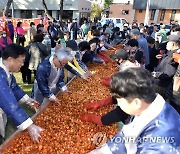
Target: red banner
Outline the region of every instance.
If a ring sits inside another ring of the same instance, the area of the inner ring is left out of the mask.
[[[20,22],[22,22],[22,26],[26,33],[28,31],[30,27],[30,23],[33,22],[34,22],[36,26],[40,23],[41,18],[33,18],[29,19],[15,18],[11,18],[11,20],[14,26],[14,31],[17,26],[17,23]],[[4,31],[6,28],[6,23],[8,22],[8,18],[2,17],[0,17],[0,31],[2,30],[2,26]],[[44,20],[43,18],[44,29],[47,30],[48,22],[49,21],[45,18]]]

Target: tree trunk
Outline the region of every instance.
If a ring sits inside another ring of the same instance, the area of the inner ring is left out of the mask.
[[[42,4],[46,15],[49,19],[53,21],[55,19],[49,14],[48,10],[45,0],[42,0]]]
[[[59,20],[62,21],[63,10],[63,6],[64,0],[60,0],[60,9]]]
[[[8,14],[9,9],[13,1],[14,0],[8,0],[8,1],[4,9],[3,13],[3,17],[6,17]]]

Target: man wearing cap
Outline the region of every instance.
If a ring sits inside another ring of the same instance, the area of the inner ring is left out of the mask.
[[[160,73],[157,74],[160,76],[155,76],[156,80],[156,85],[157,83],[160,87],[164,87],[164,88],[168,86],[168,85],[172,83],[173,77],[175,74],[178,66],[178,62],[177,64],[173,59],[173,53],[176,53],[177,51],[180,47],[180,43],[179,36],[175,35],[170,35],[168,38],[168,42],[166,47],[168,51],[168,52],[161,61],[159,65],[157,67],[156,71]]]
[[[150,63],[149,53],[147,40],[144,38],[140,36],[140,31],[137,29],[132,29],[130,33],[132,39],[136,39],[138,41],[139,45],[140,48],[144,51],[145,59],[145,66],[147,67]]]
[[[129,35],[130,31],[129,26],[126,22],[123,26],[123,31],[121,31],[122,37],[124,39],[126,39],[126,36]]]
[[[157,71],[155,75],[154,74],[155,80],[156,85],[158,85],[158,90],[159,88],[163,90],[163,93],[162,93],[164,97],[165,98],[169,100],[171,105],[179,112],[180,112],[179,108],[179,104],[178,102],[180,101],[179,97],[177,100],[176,94],[177,96],[180,94],[173,93],[173,78],[175,82],[176,80],[176,75],[177,69],[179,64],[178,63],[174,61],[173,56],[174,53],[177,53],[180,48],[180,39],[178,35],[170,35],[168,38],[168,42],[166,47],[168,51],[168,52],[161,61],[160,63],[157,67],[156,71]]]

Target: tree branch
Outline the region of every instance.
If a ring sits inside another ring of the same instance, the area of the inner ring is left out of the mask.
[[[45,13],[49,19],[53,21],[54,19],[49,13],[45,0],[42,0],[42,5],[44,9]]]
[[[8,0],[8,1],[4,9],[3,13],[3,17],[6,17],[8,14],[9,9],[13,1],[14,0]]]
[[[60,9],[59,20],[62,21],[63,10],[63,6],[64,0],[60,0]]]

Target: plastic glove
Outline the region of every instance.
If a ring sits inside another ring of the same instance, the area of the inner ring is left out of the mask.
[[[44,129],[43,129],[40,127],[34,124],[31,124],[27,129],[28,132],[32,140],[36,142],[39,142],[39,138],[41,137],[40,134]]]
[[[50,97],[49,100],[49,101],[54,102],[59,104],[60,103],[56,96],[54,95]]]
[[[93,75],[92,74],[90,71],[88,71],[82,75],[81,78],[82,78],[87,81],[88,81],[89,77]]]
[[[89,77],[92,76],[92,73],[88,70],[86,73]]]
[[[30,98],[26,101],[26,105],[27,103],[30,107],[31,105],[31,108],[35,109],[37,112],[37,110],[40,106],[40,103],[35,100],[31,98]]]
[[[57,51],[61,48],[61,44],[57,44],[55,48],[55,51]]]
[[[85,72],[81,77],[83,79],[87,81],[88,81],[88,76]]]
[[[110,61],[110,59],[105,55],[104,55],[101,51],[98,55],[99,58],[103,59],[105,63],[109,63]]]
[[[95,110],[99,108],[100,107],[108,105],[113,104],[113,101],[111,96],[108,97],[103,99],[97,102],[92,103],[88,104],[90,103],[84,105],[85,108]]]
[[[67,97],[71,94],[72,94],[72,92],[68,90],[66,90],[62,92],[63,95]]]
[[[100,126],[102,126],[103,125],[101,121],[101,116],[94,115],[94,114],[87,113],[85,114],[80,116],[80,120],[88,122],[91,122],[96,124]]]

